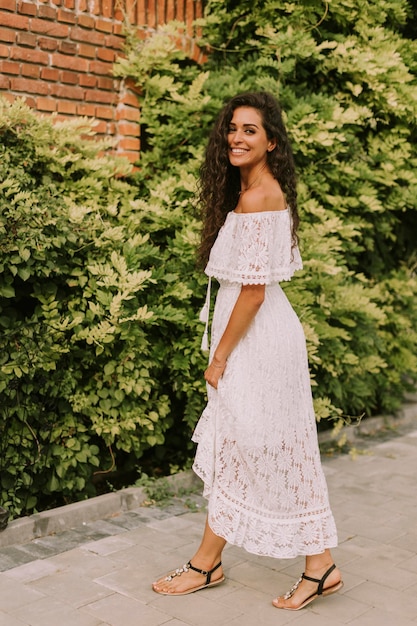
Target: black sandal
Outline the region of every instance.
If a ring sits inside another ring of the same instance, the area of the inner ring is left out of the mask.
[[[209,571],[200,569],[193,566],[190,560],[188,563],[165,576],[165,581],[170,582],[175,576],[180,576],[184,573],[186,573],[190,570],[196,571],[206,577],[205,583],[197,587],[192,588],[183,592],[170,592],[160,591],[155,588],[155,582],[152,587],[155,592],[163,595],[178,596],[190,594],[205,588],[221,584],[225,579],[224,575],[214,581],[211,581],[212,574],[222,565],[221,561],[213,568]]]
[[[295,608],[287,607],[279,607],[273,600],[273,605],[278,608],[295,611],[303,608],[320,596],[325,596],[330,595],[340,590],[343,586],[343,581],[340,580],[339,582],[327,588],[324,588],[324,584],[327,578],[336,567],[334,563],[325,573],[321,579],[312,578],[303,573],[299,579],[294,585],[289,592],[286,593],[283,597],[284,601],[290,599],[298,588],[300,583],[304,579],[318,584],[317,591],[309,596],[301,605]]]

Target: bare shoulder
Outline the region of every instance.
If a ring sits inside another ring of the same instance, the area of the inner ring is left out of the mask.
[[[287,208],[285,197],[279,185],[275,180],[274,182],[249,190],[241,195],[236,211],[243,213],[253,213],[269,211],[281,211]]]

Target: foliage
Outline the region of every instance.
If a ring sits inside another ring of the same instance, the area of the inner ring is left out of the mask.
[[[23,103],[0,103],[1,156],[0,172],[0,311],[1,339],[0,362],[1,432],[1,502],[16,515],[96,494],[94,483],[109,470],[133,467],[148,448],[163,443],[165,431],[172,425],[177,395],[192,388],[199,392],[199,377],[194,370],[201,356],[191,340],[182,352],[182,330],[185,325],[198,325],[192,310],[183,308],[184,299],[193,300],[194,287],[183,282],[186,249],[192,257],[194,238],[181,230],[182,200],[172,204],[167,190],[177,186],[179,195],[189,195],[194,179],[156,186],[147,201],[135,199],[135,187],[122,179],[132,170],[129,164],[108,156],[98,156],[105,146],[80,137],[93,133],[87,121],[57,123],[36,117]],[[187,411],[197,403],[193,393]]]
[[[25,105],[0,103],[0,392],[1,412],[0,471],[1,503],[17,515],[94,495],[98,479],[119,472],[148,467],[186,464],[190,451],[189,437],[204,404],[204,357],[200,352],[201,325],[197,314],[204,296],[205,277],[195,269],[194,252],[200,227],[194,203],[198,172],[210,127],[224,99],[249,88],[273,91],[283,105],[299,172],[300,238],[305,269],[285,288],[305,327],[318,421],[328,417],[332,423],[346,417],[395,410],[417,374],[416,247],[416,176],[417,49],[412,9],[405,0],[342,0],[298,2],[211,0],[199,25],[208,60],[201,66],[190,61],[177,45],[177,25],[169,26],[140,41],[129,31],[125,54],[115,65],[116,75],[133,78],[141,89],[141,154],[138,172],[132,173],[129,164],[105,154],[107,146],[90,141],[94,131],[87,121],[60,123],[35,117]]]
[[[300,237],[306,270],[285,287],[306,329],[317,417],[335,420],[397,409],[407,386],[416,378],[416,307],[413,301],[416,286],[413,233],[417,227],[416,202],[416,134],[417,92],[415,75],[417,45],[412,39],[412,10],[404,0],[386,0],[382,3],[338,0],[291,3],[208,0],[205,16],[199,22],[202,48],[207,50],[207,59],[202,68],[186,60],[180,51],[172,49],[173,29],[164,27],[153,37],[139,41],[131,33],[125,59],[118,61],[115,72],[133,78],[141,88],[142,117],[145,129],[145,143],[138,180],[144,196],[159,182],[185,168],[197,176],[202,153],[214,116],[225,100],[243,90],[264,89],[276,94],[283,106],[292,138],[299,175],[299,193],[302,222]]]

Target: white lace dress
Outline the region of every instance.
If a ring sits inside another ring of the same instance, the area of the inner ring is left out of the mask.
[[[337,545],[336,527],[329,505],[327,487],[320,460],[303,328],[278,282],[289,279],[302,264],[298,249],[291,250],[291,221],[289,210],[240,214],[230,212],[213,246],[205,273],[220,282],[214,310],[211,335],[211,356],[219,342],[242,286],[246,284],[266,284],[265,299],[247,332],[230,355],[217,391],[208,385],[208,403],[196,427],[193,438],[198,444],[193,468],[204,482],[204,494],[208,499],[208,521],[214,533],[252,553],[282,558],[320,553]]]

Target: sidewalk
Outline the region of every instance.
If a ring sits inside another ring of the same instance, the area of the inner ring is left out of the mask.
[[[93,522],[86,522],[69,530],[25,543],[0,547],[0,626],[280,626],[286,624],[297,626],[336,626],[344,624],[355,626],[417,626],[417,429],[388,440],[374,442],[354,457],[346,455],[323,459],[333,510],[338,528],[340,545],[332,554],[342,571],[345,585],[339,594],[318,600],[299,612],[279,611],[271,605],[272,598],[288,590],[303,571],[303,559],[288,561],[256,557],[230,545],[226,548],[223,560],[227,581],[222,585],[183,597],[172,598],[156,595],[149,584],[159,575],[186,562],[198,544],[205,519],[203,499],[199,495],[192,497],[192,510],[181,501],[176,501],[168,507],[141,507]]]

